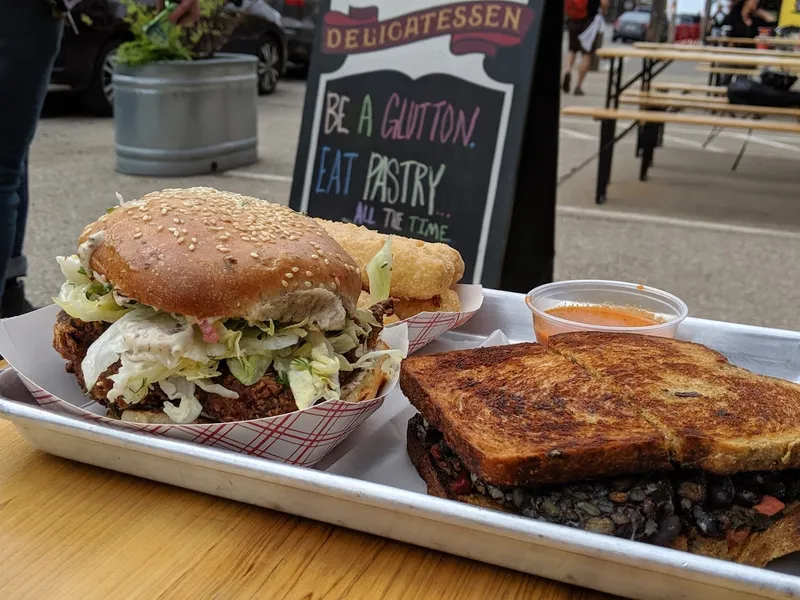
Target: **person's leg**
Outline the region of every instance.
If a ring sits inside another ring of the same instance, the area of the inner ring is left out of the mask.
[[[568,51],[566,67],[562,79],[562,89],[565,93],[569,93],[571,85],[571,73],[576,59],[576,55],[580,47],[580,43],[575,32],[575,25],[570,21],[567,26],[568,36]]]
[[[53,15],[47,3],[37,0],[20,2],[16,0],[0,0],[0,88],[6,91],[0,97],[0,296],[2,298],[7,278],[24,275],[24,260],[21,254],[28,200],[25,158],[35,130],[46,92],[51,70],[59,45],[62,25]],[[2,316],[8,316],[4,307]]]
[[[582,85],[591,66],[592,58],[592,53],[583,52],[581,62],[579,68],[577,84],[575,88],[575,95],[583,95]]]
[[[570,86],[571,72],[574,66],[576,55],[574,51],[570,50],[568,53],[565,71],[564,70],[562,81],[562,88],[565,93],[568,93],[570,90]]]

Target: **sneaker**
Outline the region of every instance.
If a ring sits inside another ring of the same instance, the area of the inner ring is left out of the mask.
[[[572,73],[568,72],[564,74],[562,85],[562,89],[564,93],[568,93],[570,92],[571,82],[571,74]]]
[[[20,279],[12,279],[7,281],[0,306],[0,317],[5,318],[21,315],[32,311],[36,309],[25,297],[24,284]]]
[[[574,95],[577,96],[584,96],[585,94],[581,88],[580,87],[576,87],[574,91]]]

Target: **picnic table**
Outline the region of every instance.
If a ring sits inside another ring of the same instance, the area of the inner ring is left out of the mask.
[[[636,155],[641,158],[640,179],[644,181],[653,162],[654,149],[662,143],[664,126],[669,123],[693,126],[709,126],[712,130],[712,137],[726,127],[744,129],[749,132],[756,130],[800,134],[800,124],[776,120],[696,115],[688,115],[674,110],[690,108],[686,100],[665,101],[663,97],[645,98],[652,91],[654,79],[675,61],[724,64],[737,68],[753,68],[771,66],[800,72],[800,55],[781,56],[768,52],[748,53],[710,52],[696,47],[690,50],[674,48],[667,44],[622,48],[616,47],[599,49],[597,55],[610,61],[604,108],[569,106],[561,110],[564,115],[592,118],[600,122],[600,134],[598,158],[598,170],[595,200],[597,204],[604,204],[610,179],[614,148],[617,142],[633,131],[637,131]],[[620,110],[623,93],[638,83],[640,88],[640,110]],[[641,58],[641,68],[623,82],[625,59]],[[704,102],[692,107],[701,110],[721,112],[722,107],[715,103]],[[764,111],[747,111],[747,107],[742,106],[740,111],[752,117],[764,117]],[[617,133],[617,121],[631,121],[621,133]],[[746,140],[732,168],[735,169],[743,155],[747,143]],[[709,90],[716,90],[715,86],[703,86]]]
[[[745,38],[716,36],[706,37],[706,42],[713,44],[725,44],[748,45],[765,44],[775,46],[791,47],[800,48],[800,38],[789,38],[769,36],[758,36],[754,38]]]
[[[610,596],[301,518],[65,460],[34,450],[18,433],[12,422],[0,420],[0,586],[3,598],[101,599],[112,598],[427,598],[547,598],[551,600],[605,600]]]

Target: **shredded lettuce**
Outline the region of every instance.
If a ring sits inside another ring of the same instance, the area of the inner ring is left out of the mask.
[[[254,384],[260,380],[265,374],[273,359],[268,355],[252,355],[254,356],[227,359],[227,365],[232,375],[244,385],[248,386]]]
[[[241,319],[208,319],[217,335],[205,335],[198,320],[156,310],[118,296],[108,283],[85,272],[76,257],[59,258],[66,280],[57,301],[70,315],[85,321],[101,320],[112,323],[90,347],[81,365],[87,389],[92,389],[103,374],[117,363],[119,367],[109,376],[112,386],[106,395],[109,402],[123,402],[123,406],[134,406],[154,389],[161,389],[169,400],[164,402],[164,412],[176,423],[191,423],[201,414],[202,406],[195,395],[198,389],[232,399],[239,398],[237,393],[214,381],[223,373],[220,366],[223,361],[232,375],[245,386],[253,385],[263,378],[270,367],[277,373],[278,381],[290,388],[299,409],[307,408],[322,400],[339,399],[341,395],[339,373],[361,368],[371,368],[378,357],[391,356],[391,365],[399,364],[400,351],[369,352],[366,346],[367,337],[379,324],[370,311],[358,310],[354,318],[348,318],[342,330],[327,334],[308,327],[308,321],[286,326],[272,322],[256,323]],[[355,356],[352,365],[344,354]]]
[[[110,286],[90,277],[75,254],[68,257],[56,257],[66,280],[62,285],[58,296],[53,299],[66,313],[73,317],[87,322],[98,321],[115,322],[128,311],[128,307],[120,306],[115,299]]]
[[[379,252],[367,263],[366,268],[369,280],[370,296],[373,303],[381,302],[389,298],[392,266],[392,252],[391,247],[392,237],[388,236],[386,241]]]

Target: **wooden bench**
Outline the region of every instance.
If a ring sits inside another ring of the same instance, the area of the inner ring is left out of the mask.
[[[671,83],[667,82],[662,83],[658,82],[654,82],[650,85],[653,90],[666,91],[673,90],[683,92],[685,95],[693,92],[715,95],[727,95],[727,87],[723,86],[716,86],[693,84],[675,82]]]
[[[775,132],[795,134],[800,134],[800,124],[769,119],[756,120],[707,115],[694,115],[666,111],[601,108],[582,106],[570,106],[562,109],[562,115],[578,117],[587,117],[601,122],[598,161],[598,172],[595,202],[602,205],[606,199],[606,191],[610,178],[614,145],[625,135],[638,126],[637,154],[641,159],[639,179],[644,182],[647,178],[648,168],[652,166],[654,151],[659,142],[663,124],[675,124],[708,127],[718,130],[725,128]],[[619,135],[616,134],[617,121],[629,121],[633,122]],[[735,169],[745,150],[747,143],[746,139],[733,167]]]
[[[707,96],[702,96],[686,94],[680,94],[649,91],[651,92],[640,92],[624,92],[619,98],[625,98],[644,97],[654,99],[660,99],[665,101],[704,102],[724,105],[729,103],[728,98],[719,95]]]
[[[755,76],[760,72],[756,69],[741,68],[731,67],[719,67],[708,65],[701,65],[703,64],[695,66],[697,71],[715,74],[740,75],[743,76]]]
[[[787,107],[775,107],[732,104],[725,99],[717,98],[707,99],[689,99],[680,96],[661,94],[653,94],[627,93],[620,96],[620,103],[625,104],[637,104],[641,106],[659,108],[693,109],[729,113],[737,113],[764,116],[782,116],[800,118],[800,109]],[[666,96],[676,96],[671,98]]]

